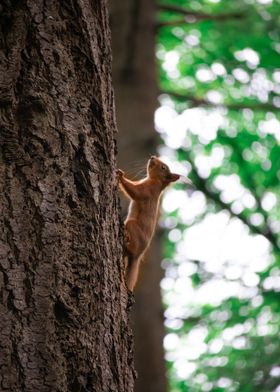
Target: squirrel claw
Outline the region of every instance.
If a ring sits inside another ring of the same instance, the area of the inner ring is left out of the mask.
[[[127,288],[128,297],[127,302],[127,311],[130,311],[135,302],[135,298],[134,294],[131,290]]]
[[[123,177],[124,176],[124,172],[120,169],[117,169],[117,174],[119,177]]]

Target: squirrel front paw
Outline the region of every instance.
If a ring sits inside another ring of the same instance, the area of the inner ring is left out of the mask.
[[[117,170],[117,175],[119,179],[123,178],[124,174],[125,174],[122,170],[118,169]]]

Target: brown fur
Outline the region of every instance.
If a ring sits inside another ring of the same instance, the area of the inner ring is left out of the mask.
[[[172,182],[176,181],[180,176],[177,174],[171,173],[169,167],[156,157],[152,156],[148,162],[147,167],[147,177],[139,181],[132,181],[126,178],[121,170],[118,170],[118,173],[121,189],[131,201],[129,208],[128,215],[125,221],[125,255],[128,259],[126,274],[126,280],[128,289],[133,290],[137,281],[141,258],[150,244],[156,227],[160,197],[163,190]]]

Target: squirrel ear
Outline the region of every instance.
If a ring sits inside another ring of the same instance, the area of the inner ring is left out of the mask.
[[[168,178],[170,178],[170,182],[174,182],[178,180],[180,177],[180,175],[174,173],[170,173],[170,177]]]

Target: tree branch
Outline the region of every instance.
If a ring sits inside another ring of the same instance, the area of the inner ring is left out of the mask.
[[[269,215],[267,211],[263,209],[261,202],[261,197],[258,191],[257,190],[257,185],[254,179],[254,177],[249,174],[249,170],[245,170],[245,179],[247,183],[252,194],[256,201],[257,208],[261,213],[263,215],[266,227],[269,233],[270,232],[273,237],[274,235],[270,230],[269,225]],[[248,163],[244,158],[241,152],[237,142],[236,139],[232,139],[234,140],[231,140],[233,147],[234,145],[234,150],[237,155],[239,161],[242,165],[244,168],[248,169]],[[275,238],[277,244],[277,239],[275,236]]]
[[[194,18],[190,16],[191,17],[187,17],[174,20],[162,22],[160,22],[156,24],[156,28],[169,27],[175,26],[184,25],[188,23],[195,23],[197,20]]]
[[[218,193],[210,190],[207,186],[206,182],[198,173],[195,167],[194,163],[190,158],[188,153],[188,159],[192,166],[192,172],[195,177],[194,183],[200,191],[201,191],[205,194],[207,198],[213,201],[218,206],[222,209],[227,210],[231,216],[240,219],[245,225],[249,227],[249,228],[252,233],[261,235],[265,237],[271,244],[276,252],[279,252],[278,240],[274,233],[273,234],[267,225],[264,230],[259,227],[252,225],[244,214],[240,213],[240,214],[236,213],[231,209],[231,205],[222,201],[220,198]]]
[[[231,13],[215,14],[211,14],[189,10],[179,6],[173,5],[162,4],[158,6],[159,10],[164,11],[177,13],[185,16],[185,18],[174,21],[165,22],[159,23],[158,27],[168,26],[178,24],[189,22],[193,22],[201,20],[209,20],[224,21],[230,19],[237,19],[241,18],[245,16],[245,14],[240,12]]]
[[[178,100],[183,101],[190,101],[193,107],[197,107],[204,106],[216,108],[224,107],[233,110],[249,109],[254,110],[273,111],[277,111],[280,109],[270,103],[247,103],[249,104],[243,103],[218,103],[218,104],[211,102],[208,100],[203,98],[199,98],[191,95],[179,93],[174,91],[162,90],[161,93],[163,94],[167,94],[173,97]]]

